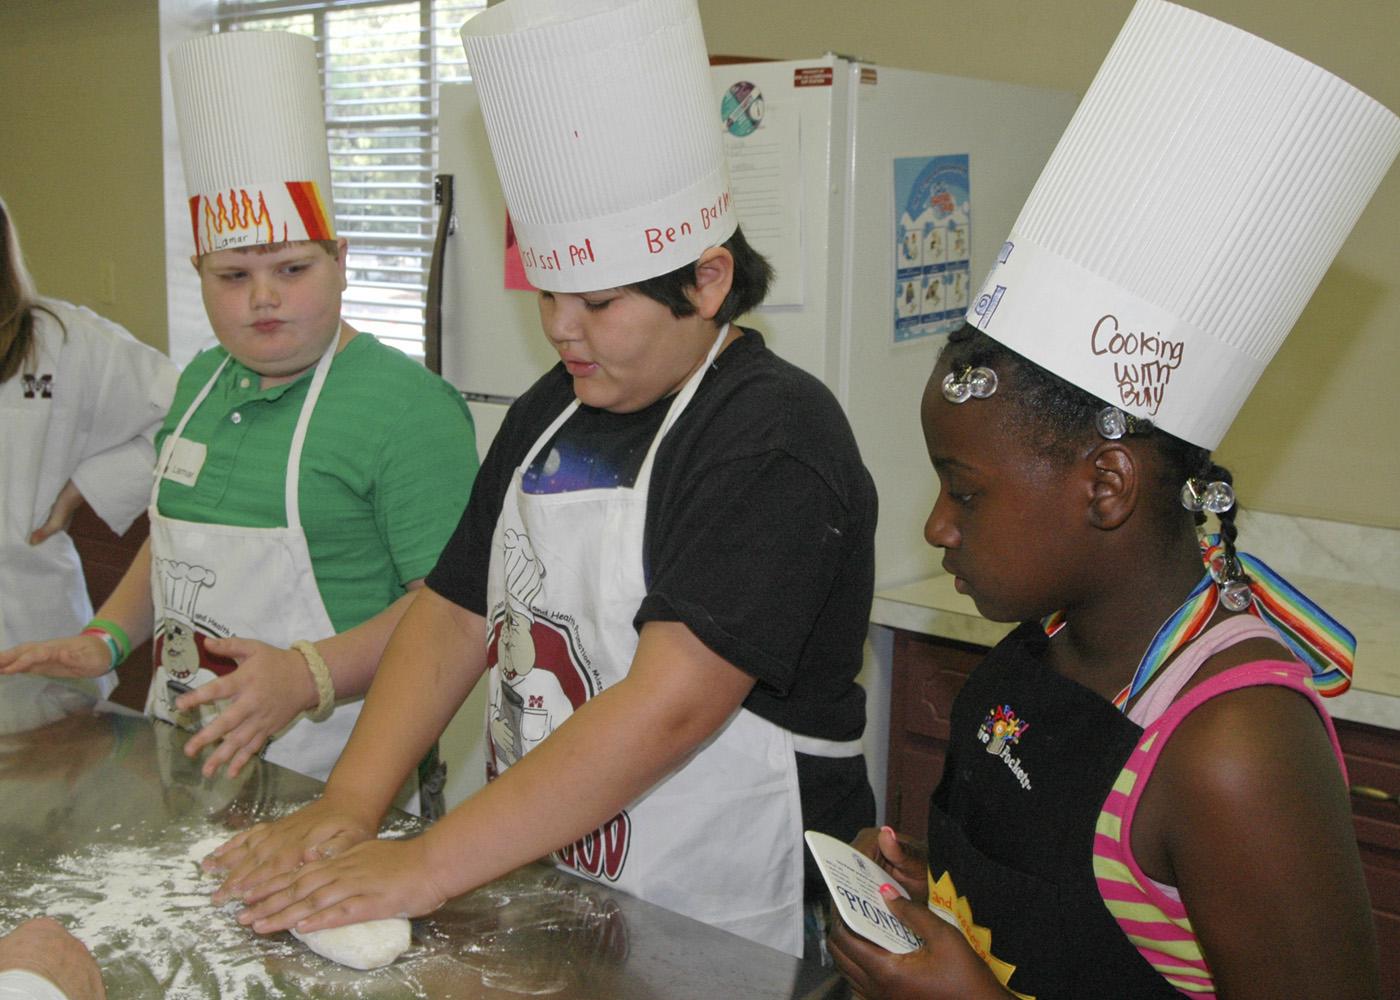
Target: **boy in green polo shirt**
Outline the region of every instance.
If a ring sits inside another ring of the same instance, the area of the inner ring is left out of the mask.
[[[268,759],[324,779],[347,739],[387,638],[458,521],[477,469],[473,427],[459,393],[406,356],[353,329],[339,316],[346,279],[346,243],[331,230],[329,175],[313,46],[304,36],[246,31],[194,39],[171,54],[197,254],[192,258],[219,346],[201,354],[185,369],[157,443],[160,450],[148,540],[114,592],[82,635],[0,652],[0,671],[90,676],[114,668],[133,645],[155,636],[155,669],[147,712],[199,731],[185,745],[190,756],[214,745],[203,769],[210,776],[226,764],[232,776],[265,747]],[[268,134],[291,138],[284,148],[268,149]]]

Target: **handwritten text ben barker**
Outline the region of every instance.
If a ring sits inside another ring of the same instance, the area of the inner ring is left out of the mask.
[[[683,221],[677,226],[668,226],[662,229],[648,227],[644,232],[649,252],[655,254],[682,238],[693,234],[693,224],[689,221]],[[712,205],[700,207],[699,220],[702,230],[707,230],[730,210],[730,193],[726,191],[717,197]]]

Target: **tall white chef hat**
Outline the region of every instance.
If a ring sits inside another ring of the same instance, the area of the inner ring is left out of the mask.
[[[727,240],[737,226],[701,24],[695,0],[510,0],[477,13],[462,27],[462,40],[480,97],[488,136],[528,280],[543,291],[579,292],[623,285],[660,275],[697,260],[703,251]]]
[[[1287,335],[1400,148],[1400,118],[1337,77],[1255,36],[1164,0],[1139,0],[1036,184],[967,317],[969,323],[1025,357],[1127,413],[1208,450],[1216,448],[1258,378]]]
[[[314,40],[286,32],[244,31],[197,37],[178,46],[170,53],[171,77],[196,253],[276,242],[335,239],[329,159]]]

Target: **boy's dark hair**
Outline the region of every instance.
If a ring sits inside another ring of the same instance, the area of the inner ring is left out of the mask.
[[[1107,403],[1006,347],[974,327],[966,324],[950,334],[943,355],[953,368],[987,366],[997,373],[1003,384],[1014,381],[1006,395],[1022,415],[1026,431],[1034,443],[1050,457],[1069,462],[1090,435],[1097,436],[1095,417]],[[1151,495],[1161,512],[1173,518],[1183,511],[1179,492],[1189,478],[1233,483],[1231,471],[1213,461],[1210,451],[1185,441],[1158,428],[1133,436],[1154,447],[1162,460],[1162,475]],[[1226,556],[1233,560],[1238,529],[1234,523],[1237,505],[1218,517]],[[1193,515],[1198,526],[1205,523],[1205,513]]]
[[[721,245],[732,254],[734,262],[732,286],[714,319],[717,326],[722,326],[761,304],[766,297],[773,275],[772,267],[764,257],[747,242],[741,228],[736,228],[734,234]],[[691,262],[668,273],[631,284],[627,287],[667,307],[676,319],[692,315],[696,310],[684,293],[696,285],[695,263]]]

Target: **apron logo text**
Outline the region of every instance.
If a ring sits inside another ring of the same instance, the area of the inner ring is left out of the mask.
[[[631,820],[627,812],[623,810],[597,830],[556,852],[555,856],[561,864],[596,879],[615,881],[621,876],[626,860],[631,838]]]
[[[996,705],[985,717],[977,732],[977,737],[985,746],[986,752],[1001,759],[1006,765],[1023,789],[1030,790],[1032,786],[1029,775],[1023,767],[1019,758],[1012,755],[1009,748],[1018,744],[1029,727],[1029,723],[1019,719],[1009,705]]]
[[[27,399],[41,398],[46,399],[51,399],[53,394],[52,390],[53,378],[52,374],[37,375],[29,373],[21,374],[21,381],[23,396]]]

